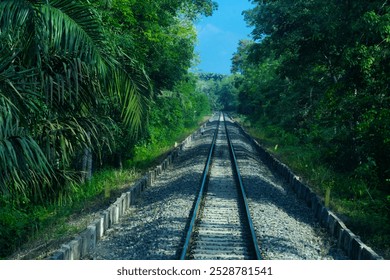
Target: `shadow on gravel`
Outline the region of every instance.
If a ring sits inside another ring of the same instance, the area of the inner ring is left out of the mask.
[[[209,151],[211,141],[215,128],[216,122],[211,122],[207,126],[203,133],[203,135],[199,134],[194,137],[193,142],[201,138],[205,138],[205,143],[194,146],[195,142],[187,144],[167,171],[158,176],[152,187],[148,188],[142,193],[132,211],[134,211],[124,224],[122,232],[117,238],[119,238],[118,242],[124,243],[127,250],[131,249],[131,253],[122,252],[121,255],[127,256],[128,259],[166,260],[173,259],[178,259],[188,225],[188,219],[193,210],[195,198],[199,191],[201,179],[207,155]],[[176,207],[175,203],[182,203],[187,204],[187,213],[179,212],[176,208],[181,209],[181,207]]]
[[[305,254],[302,252],[310,252],[315,251],[324,257],[330,253],[328,252],[322,252],[321,254],[321,249],[314,246],[310,244],[303,245],[310,250],[299,250],[295,247],[290,245],[292,244],[289,239],[283,237],[279,237],[264,235],[263,237],[268,241],[263,243],[267,249],[263,253],[268,260],[268,252],[272,251],[273,254],[280,255],[282,254],[287,257],[283,258],[285,259],[298,260],[296,259],[304,260],[312,260],[314,257],[309,254]]]
[[[269,179],[263,177],[261,174],[258,175],[245,176],[243,179],[244,186],[246,190],[248,198],[258,203],[265,204],[269,203],[276,206],[279,210],[284,212],[297,221],[313,226],[315,223],[314,213],[312,213],[311,209],[302,201],[298,199],[292,191],[287,188],[274,183],[268,181]]]
[[[294,192],[292,190],[285,182],[280,175],[269,168],[261,159],[255,148],[246,137],[242,135],[236,125],[232,124],[228,124],[229,131],[234,147],[238,161],[240,172],[243,178],[243,182],[248,198],[249,198],[259,203],[269,203],[274,205],[279,209],[283,211],[296,220],[307,224],[312,225],[315,223],[314,214],[311,210],[302,200],[298,199]]]
[[[174,237],[181,235],[183,230],[181,225],[187,220],[185,218],[172,216],[168,218],[162,217],[152,220],[145,219],[141,221],[135,217],[126,221],[124,221],[122,226],[116,228],[115,237],[116,251],[114,256],[110,251],[110,247],[106,248],[106,254],[102,256],[105,259],[118,259],[141,260],[173,260],[177,258],[178,239]]]

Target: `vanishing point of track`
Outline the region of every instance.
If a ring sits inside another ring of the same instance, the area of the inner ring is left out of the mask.
[[[235,153],[229,135],[224,114],[220,114],[203,173],[200,190],[196,199],[192,215],[180,259],[261,259],[261,256],[249,211],[245,192],[236,159]]]

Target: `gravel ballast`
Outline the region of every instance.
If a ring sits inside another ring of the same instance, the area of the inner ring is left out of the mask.
[[[97,245],[95,251],[88,257],[92,259],[136,259],[140,260],[155,259],[178,259],[184,238],[185,231],[195,198],[199,190],[199,185],[210,144],[217,124],[211,118],[205,128],[203,136],[200,132],[195,134],[192,141],[184,147],[172,165],[154,181],[152,186],[146,189],[141,195],[136,205],[132,206],[126,216],[108,232]]]
[[[125,217],[118,224],[114,225],[98,243],[94,251],[85,258],[92,259],[178,259],[195,198],[198,192],[201,177],[216,123],[214,117],[207,125],[203,134],[197,133],[193,138],[192,142],[185,146],[176,160],[166,171],[156,178],[152,186],[146,189],[141,195],[136,205],[132,206]],[[267,259],[346,259],[345,255],[336,248],[335,243],[315,221],[312,211],[303,203],[296,196],[284,182],[272,173],[258,157],[256,150],[230,121],[229,130],[236,152],[239,166],[248,198],[250,211],[263,256]]]
[[[238,161],[240,172],[243,178],[243,183],[247,194],[249,206],[259,245],[265,258],[275,260],[280,259],[284,260],[321,259],[346,259],[345,254],[337,248],[336,240],[329,237],[316,221],[314,215],[311,210],[307,205],[297,198],[295,194],[287,183],[276,175],[262,162],[257,154],[256,149],[248,139],[241,134],[239,128],[228,121],[228,128],[234,147]]]

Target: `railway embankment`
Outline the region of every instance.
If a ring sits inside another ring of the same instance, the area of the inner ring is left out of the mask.
[[[206,123],[203,127],[188,137],[179,145],[158,165],[147,173],[124,193],[109,207],[101,212],[100,217],[87,226],[87,228],[71,241],[63,245],[48,258],[57,260],[96,259],[177,259],[178,248],[182,242],[182,237],[188,216],[191,211],[191,202],[195,197],[197,191],[190,187],[199,181],[201,175],[203,160],[206,156],[208,144],[213,130],[211,123]],[[334,246],[343,251],[348,259],[363,259],[376,260],[382,258],[366,245],[352,232],[344,224],[333,212],[326,208],[320,198],[293,173],[290,169],[267,152],[258,142],[254,140],[238,125],[233,124],[251,143],[255,147],[257,155],[251,157],[257,157],[271,170],[281,178],[295,196],[299,204],[304,204],[311,217],[328,232],[330,237],[335,241]],[[301,258],[316,259],[320,258],[331,259],[335,256],[323,256],[323,253],[317,255],[311,253]],[[169,247],[158,249],[159,244],[166,242],[162,238],[169,239]],[[267,239],[262,239],[262,234],[267,235],[258,228],[258,240],[267,243]],[[112,252],[110,247],[114,243],[106,242],[112,240],[118,248],[118,253]],[[272,259],[276,258],[283,259],[284,254],[276,255],[267,254]],[[147,252],[146,245],[156,249],[154,253]],[[310,244],[305,250],[315,249],[316,245]],[[173,179],[186,174],[191,174],[185,178]],[[131,244],[139,243],[138,247],[131,247]],[[167,201],[161,202],[160,197],[165,197]],[[101,253],[95,253],[98,246]],[[129,212],[133,218],[128,218]],[[143,236],[149,234],[150,238]],[[293,233],[290,238],[295,238]],[[170,181],[176,181],[173,185]]]

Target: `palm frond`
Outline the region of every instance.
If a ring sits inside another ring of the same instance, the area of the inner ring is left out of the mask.
[[[147,112],[148,100],[143,96],[142,91],[138,88],[136,83],[132,80],[128,74],[122,70],[115,70],[113,73],[113,78],[111,81],[111,85],[110,90],[112,95],[118,96],[122,107],[122,115],[124,123],[137,135],[140,131],[142,129],[144,117],[145,117]]]
[[[62,1],[52,0],[47,4],[40,6],[39,10],[42,21],[47,29],[49,49],[49,55],[57,54],[62,56],[73,57],[77,57],[86,62],[98,68],[99,72],[104,75],[107,71],[106,65],[98,47],[102,39],[99,24],[93,15],[91,10],[75,1],[69,0]]]
[[[62,115],[55,118],[46,120],[44,123],[40,124],[41,132],[40,142],[47,143],[47,149],[46,153],[53,162],[59,160],[62,167],[67,167],[78,151],[79,151],[85,148],[90,148],[98,150],[101,146],[108,145],[107,143],[113,142],[112,136],[108,128],[103,121],[94,116],[83,116],[74,114],[72,115]],[[53,151],[52,147],[58,147]],[[110,119],[104,120],[109,123]]]
[[[106,113],[107,104],[112,100],[116,101],[113,106],[116,115],[120,104],[123,121],[136,135],[141,130],[147,113],[151,94],[151,84],[142,66],[124,54],[119,62],[105,52],[98,17],[94,14],[88,1],[60,0],[1,0],[0,5],[0,97],[0,191],[28,195],[32,193],[42,193],[42,188],[54,182],[62,183],[76,176],[68,176],[72,171],[72,163],[83,148],[94,148],[98,154],[102,146],[116,143],[108,128],[111,121],[109,117],[95,116],[97,111]]]
[[[18,28],[22,27],[28,20],[28,19],[32,14],[33,10],[33,6],[27,1],[21,0],[4,0],[0,2],[0,33],[5,33],[16,32]]]
[[[28,120],[29,114],[32,112],[37,112],[41,110],[41,100],[39,95],[40,87],[39,83],[37,81],[37,73],[36,69],[25,69],[21,66],[17,66],[13,65],[13,61],[19,54],[11,51],[5,47],[0,49],[0,99],[7,101],[8,106],[12,111],[14,115],[18,115],[19,120],[23,119]]]
[[[18,120],[12,114],[9,103],[5,100],[0,98],[0,188],[0,192],[4,194],[16,195],[16,192],[25,196],[30,196],[31,191],[35,195],[42,196],[42,186],[48,186],[52,178],[53,172],[49,163],[46,157],[36,141],[32,137],[27,134],[23,128],[19,126]]]
[[[138,134],[144,126],[153,92],[151,81],[142,64],[128,55],[120,48],[117,49],[118,54],[121,58],[121,64],[124,66],[116,69],[113,74],[115,82],[110,87],[115,89],[114,94],[118,95],[122,108],[122,116],[125,124],[129,126],[133,130],[135,134]]]

